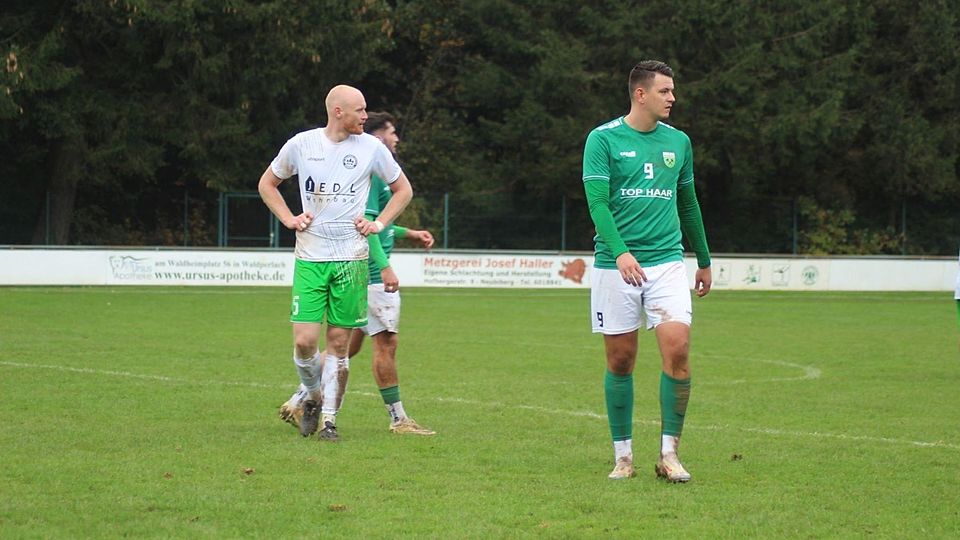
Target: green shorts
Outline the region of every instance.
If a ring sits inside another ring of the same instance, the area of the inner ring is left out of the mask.
[[[367,285],[369,277],[367,260],[327,262],[312,262],[296,259],[292,295],[291,322],[314,323],[321,323],[325,320],[330,325],[347,328],[361,327],[367,324]]]

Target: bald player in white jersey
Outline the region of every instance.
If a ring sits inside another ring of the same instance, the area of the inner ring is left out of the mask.
[[[378,139],[362,131],[367,117],[365,98],[358,89],[340,84],[329,91],[325,102],[328,118],[327,126],[299,133],[285,143],[261,177],[258,186],[263,201],[286,228],[296,231],[295,266],[291,310],[294,339],[294,362],[301,381],[309,392],[299,430],[305,438],[318,431],[322,415],[323,426],[319,435],[322,440],[337,441],[336,413],[341,395],[338,373],[348,369],[348,346],[351,329],[367,324],[368,243],[365,236],[379,232],[399,215],[413,197],[410,183],[391,153]],[[393,193],[390,201],[375,221],[369,221],[363,217],[369,190],[371,172],[384,179]],[[294,175],[298,176],[303,213],[296,215],[290,210],[279,191],[279,184]],[[323,321],[327,322],[325,354],[320,352],[318,345]]]

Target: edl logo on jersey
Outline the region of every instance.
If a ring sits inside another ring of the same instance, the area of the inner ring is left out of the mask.
[[[308,177],[304,183],[304,191],[310,194],[321,195],[345,195],[354,196],[356,193],[355,185],[351,183],[348,190],[342,193],[341,193],[343,186],[339,183],[321,182],[318,184],[312,177]]]
[[[668,152],[664,151],[662,154],[664,163],[666,167],[671,168],[675,167],[676,161],[676,157],[674,152]]]

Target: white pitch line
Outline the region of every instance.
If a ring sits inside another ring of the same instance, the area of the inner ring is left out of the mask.
[[[739,379],[724,381],[698,381],[698,385],[704,384],[709,385],[759,384],[760,383],[781,382],[818,379],[822,374],[822,370],[816,367],[812,366],[777,360],[741,358],[739,360],[770,364],[802,370],[804,375],[793,377],[780,377],[759,379],[755,380]],[[720,356],[713,356],[709,358],[717,358]]]
[[[725,425],[702,425],[687,423],[686,428],[716,431],[740,431],[777,436],[788,436],[804,438],[814,438],[897,444],[929,448],[941,448],[960,450],[960,445],[937,441],[919,441],[882,437],[822,432],[812,432],[766,428],[741,427]],[[274,389],[282,388],[293,389],[295,384],[270,384],[250,382],[226,381],[207,381],[184,379],[158,375],[143,374],[121,371],[39,364],[0,361],[0,366],[20,368],[48,369],[82,374],[101,375],[193,385],[216,385]],[[417,399],[476,406],[505,408],[526,410],[553,415],[580,417],[595,419],[606,419],[607,415],[586,411],[570,411],[539,406],[504,404],[506,403],[478,401],[460,398],[436,397]],[[660,420],[634,420],[634,424],[651,425],[660,426]],[[354,390],[353,392],[365,396],[378,396],[378,394]]]
[[[23,368],[49,369],[84,374],[105,375],[137,379],[149,380],[185,384],[210,384],[215,385],[238,386],[262,388],[275,388],[278,386],[259,383],[222,381],[210,382],[181,379],[166,376],[145,374],[139,374],[130,372],[120,371],[70,367],[66,366],[21,363],[5,361],[0,361],[0,365]]]

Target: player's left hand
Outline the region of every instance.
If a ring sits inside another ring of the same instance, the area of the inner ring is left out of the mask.
[[[396,274],[391,267],[387,267],[381,270],[381,276],[384,286],[384,291],[388,293],[398,292],[399,288],[399,280]]]
[[[420,242],[423,248],[428,250],[432,248],[435,242],[434,238],[430,232],[426,230],[416,230],[408,229],[407,236],[415,239]]]
[[[712,272],[710,267],[698,269],[695,274],[695,282],[694,289],[698,297],[702,297],[710,292],[712,285]]]
[[[376,234],[382,231],[385,225],[378,220],[370,221],[362,216],[358,216],[354,221],[355,228],[362,234],[365,236],[369,236],[371,234]]]

